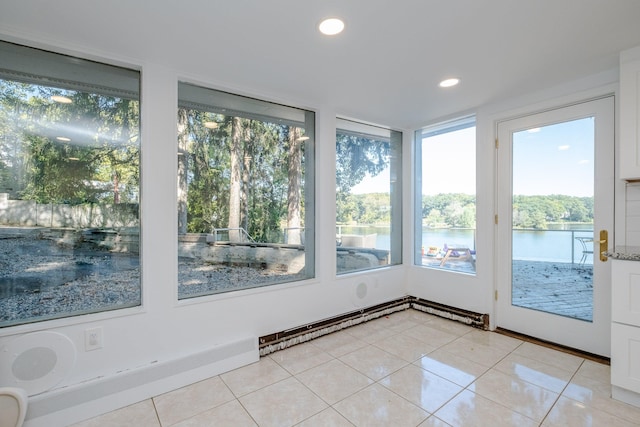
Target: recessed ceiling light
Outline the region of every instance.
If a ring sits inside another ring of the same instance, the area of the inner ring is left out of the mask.
[[[324,20],[320,23],[318,28],[320,32],[326,35],[335,35],[341,33],[343,30],[345,25],[343,21],[337,18],[329,18]]]
[[[444,80],[439,83],[439,86],[445,88],[452,87],[458,84],[459,84],[460,80],[457,78],[450,78]]]
[[[72,103],[72,101],[70,98],[63,96],[59,95],[55,95],[51,97],[51,101],[52,100],[59,103],[66,104]]]
[[[65,137],[60,136],[56,137],[56,140],[64,142],[70,142],[71,140],[70,138],[66,137]]]
[[[218,126],[218,122],[208,121],[203,123],[206,128],[212,129],[216,129]]]

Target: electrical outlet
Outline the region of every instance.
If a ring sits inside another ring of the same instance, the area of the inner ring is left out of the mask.
[[[99,349],[103,348],[103,334],[102,327],[95,327],[97,328],[85,329],[85,351],[90,351]]]

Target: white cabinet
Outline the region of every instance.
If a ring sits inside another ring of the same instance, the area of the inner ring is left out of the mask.
[[[640,47],[625,51],[620,54],[620,178],[627,180],[640,180]]]
[[[612,265],[612,281],[613,285],[612,300],[612,321],[615,322],[640,327],[640,262],[636,261],[631,261],[613,260]]]
[[[611,366],[612,397],[640,407],[640,262],[632,261],[612,260],[612,301]]]

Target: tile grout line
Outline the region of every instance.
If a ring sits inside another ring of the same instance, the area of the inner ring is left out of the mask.
[[[587,359],[583,358],[582,362],[580,364],[567,382],[565,386],[563,388],[558,394],[558,396],[545,415],[540,424],[541,425],[542,425],[554,408],[560,399],[565,391],[571,383],[571,382],[575,377]]]

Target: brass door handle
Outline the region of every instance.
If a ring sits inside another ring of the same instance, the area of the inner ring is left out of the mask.
[[[608,231],[606,230],[601,230],[600,233],[600,240],[597,242],[600,244],[600,248],[599,253],[601,262],[602,261],[607,261],[608,257],[603,253],[608,250]]]

